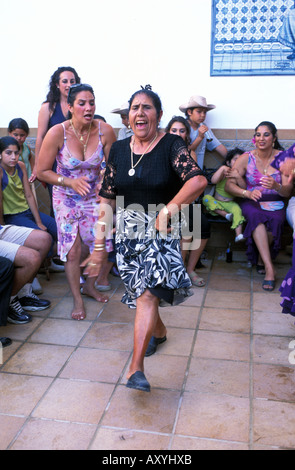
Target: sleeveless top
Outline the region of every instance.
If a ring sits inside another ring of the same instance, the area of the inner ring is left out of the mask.
[[[18,163],[17,164],[13,175],[9,175],[2,166],[3,174],[2,182],[3,204],[3,215],[17,214],[25,211],[29,209],[29,206],[26,199],[24,192],[23,183],[23,173]]]
[[[60,102],[58,101],[55,106],[53,113],[50,118],[48,124],[48,130],[52,127],[57,124],[59,124],[67,120],[67,119],[63,114],[61,107]]]
[[[72,204],[79,199],[84,200],[88,200],[93,197],[96,198],[95,191],[96,186],[100,181],[102,168],[103,170],[104,160],[103,145],[101,140],[100,121],[99,124],[99,140],[97,148],[91,156],[85,160],[81,160],[72,155],[68,147],[65,127],[63,122],[62,124],[64,131],[64,143],[56,157],[57,165],[57,174],[65,177],[74,178],[82,176],[87,176],[91,188],[87,196],[80,196],[71,188],[64,186],[54,186],[54,190],[53,194],[57,197],[69,197],[72,199],[71,204]]]
[[[278,195],[277,191],[270,189],[263,188],[260,183],[261,178],[264,176],[257,168],[256,163],[256,158],[252,152],[248,152],[249,156],[246,174],[247,190],[251,191],[257,189],[261,191],[265,195],[272,195],[276,196],[280,199],[284,199]],[[281,184],[281,174],[279,170],[274,169],[270,176],[277,182]]]

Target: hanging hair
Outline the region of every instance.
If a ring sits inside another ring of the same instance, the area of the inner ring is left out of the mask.
[[[48,102],[50,111],[53,111],[55,105],[60,99],[60,91],[58,87],[57,86],[59,82],[61,73],[68,71],[73,73],[75,77],[75,81],[76,83],[80,83],[80,78],[74,68],[67,66],[63,66],[65,67],[59,67],[52,75],[50,79],[49,86],[49,91],[47,95],[45,103],[46,102]]]
[[[6,136],[1,138],[0,139],[0,154],[7,149],[10,145],[14,145],[17,146],[18,150],[20,150],[20,146],[17,140],[14,138],[10,136]]]
[[[190,126],[187,120],[182,116],[173,116],[172,118],[167,125],[166,129],[165,130],[166,133],[169,133],[171,128],[175,122],[178,122],[184,125],[186,130],[186,135],[185,142],[187,146],[191,143],[190,134]]]
[[[268,121],[263,121],[255,128],[255,132],[254,137],[259,127],[262,126],[268,127],[268,128],[272,134],[275,139],[274,146],[275,149],[280,150],[285,150],[279,142],[277,136],[277,129],[275,125],[272,122]]]
[[[29,135],[29,127],[27,123],[24,119],[20,118],[16,118],[12,120],[11,120],[8,126],[8,133],[10,133],[17,129],[21,129],[22,130],[28,135]]]

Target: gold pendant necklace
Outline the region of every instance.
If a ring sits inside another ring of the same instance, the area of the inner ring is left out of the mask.
[[[73,129],[75,135],[79,141],[83,146],[83,154],[85,159],[85,157],[86,151],[89,138],[92,125],[92,121],[90,124],[87,135],[86,142],[84,143],[83,135],[81,133],[81,137],[79,139],[78,133],[75,128],[73,124],[72,119],[70,121],[72,129]]]
[[[134,176],[135,174],[135,167],[139,164],[143,157],[148,151],[151,147],[155,141],[158,135],[156,131],[156,135],[155,136],[149,145],[136,163],[134,166],[133,161],[133,157],[134,139],[131,145],[131,168],[128,172],[129,177],[130,176]]]

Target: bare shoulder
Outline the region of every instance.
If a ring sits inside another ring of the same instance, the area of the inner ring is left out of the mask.
[[[106,135],[106,134],[110,134],[114,133],[114,131],[113,127],[109,124],[101,120],[100,120],[98,124],[99,125],[100,125],[101,132]]]

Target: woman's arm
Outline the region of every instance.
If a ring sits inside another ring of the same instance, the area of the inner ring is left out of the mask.
[[[22,184],[23,184],[24,192],[27,202],[32,213],[36,223],[39,228],[46,231],[47,229],[42,223],[39,212],[34,195],[33,194],[29,183],[26,168],[24,162],[20,162],[18,163],[23,173]]]
[[[232,175],[235,175],[235,177],[229,177],[226,182],[225,187],[225,191],[231,194],[236,197],[244,198],[249,196],[251,192],[245,189],[245,181],[244,177],[246,173],[248,161],[248,154],[242,154],[235,163],[232,169]]]
[[[99,208],[99,213],[98,220],[96,224],[96,236],[93,253],[85,259],[81,265],[81,267],[85,267],[84,274],[90,277],[97,277],[101,269],[106,262],[108,254],[105,249],[105,244],[106,240],[111,232],[113,225],[113,216],[115,211],[116,201],[117,200],[113,199],[101,198]]]
[[[193,177],[186,181],[180,190],[168,204],[160,211],[156,220],[155,226],[158,231],[163,232],[167,232],[167,227],[168,221],[172,216],[176,214],[185,206],[191,203],[199,197],[204,191],[207,185],[207,180],[203,175],[198,175]]]
[[[37,173],[37,166],[39,155],[43,140],[48,130],[48,126],[50,118],[49,102],[44,102],[41,106],[38,117],[38,125],[36,141],[35,146],[35,163],[33,171],[34,176],[36,177]]]
[[[101,129],[103,133],[102,139],[103,145],[104,154],[106,162],[107,162],[111,146],[116,141],[116,137],[113,127],[106,123],[105,124],[102,120],[101,125]]]

